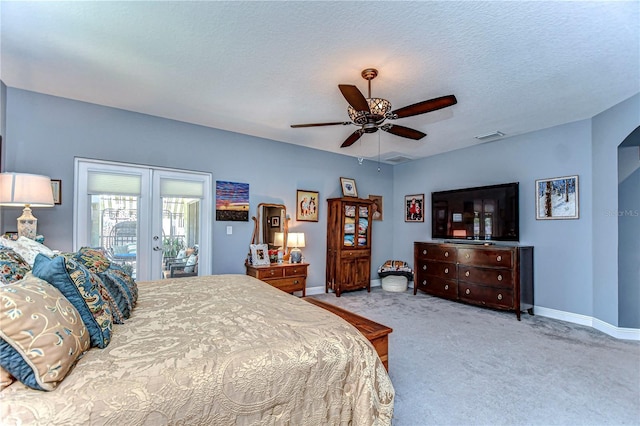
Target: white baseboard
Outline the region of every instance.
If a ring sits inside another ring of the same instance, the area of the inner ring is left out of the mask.
[[[605,333],[611,336],[619,339],[640,341],[640,329],[625,328],[614,326],[599,319],[588,316],[537,306],[534,306],[534,313],[537,315],[569,322],[581,325],[588,326]]]

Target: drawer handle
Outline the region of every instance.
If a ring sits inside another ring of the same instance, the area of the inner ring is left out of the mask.
[[[272,270],[271,272],[270,270],[270,274],[273,276],[275,273],[276,272]]]
[[[423,255],[426,255],[427,254],[427,250],[425,248],[423,251]]]
[[[502,256],[500,255],[498,255],[496,259],[498,260],[496,261],[501,261],[502,260]]]
[[[498,294],[497,298],[498,300],[502,300],[503,298],[502,294]]]
[[[446,273],[444,274],[448,274],[449,272],[449,268],[445,268],[444,272]]]
[[[448,284],[447,286],[446,284],[444,287],[445,290],[448,290],[449,288]]]
[[[470,273],[469,271],[466,271],[465,274],[466,277],[469,277]]]
[[[427,271],[425,270],[427,270],[427,265],[423,265],[423,270]]]
[[[466,289],[465,294],[468,295],[470,294],[470,289]]]
[[[448,251],[444,253],[444,256],[446,257],[450,256],[449,255]]]
[[[427,285],[427,281],[425,280],[423,280],[422,285]]]
[[[294,284],[298,284],[299,282],[300,281],[296,280],[295,279]]]
[[[297,269],[293,269],[293,273],[297,273]]]
[[[497,278],[499,280],[497,281],[502,281],[503,278],[501,274],[499,274]]]
[[[468,253],[466,253],[465,256],[466,259],[469,259],[470,258],[470,254]]]

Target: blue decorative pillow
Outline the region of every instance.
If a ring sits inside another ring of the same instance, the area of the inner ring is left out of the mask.
[[[105,348],[109,343],[111,338],[112,324],[112,315],[108,305],[101,294],[104,290],[96,275],[91,273],[74,259],[60,256],[51,259],[39,253],[36,257],[32,273],[36,276],[45,280],[57,288],[77,309],[90,335],[92,347]]]
[[[60,291],[47,282],[28,273],[23,280],[0,288],[0,366],[0,371],[5,378],[13,376],[29,387],[39,390],[53,390],[61,382],[80,356],[89,348],[90,342],[89,334],[76,308],[62,295]]]
[[[73,257],[79,262],[93,273],[101,273],[107,270],[111,263],[102,249],[98,248],[82,247]]]
[[[10,284],[23,278],[31,269],[30,265],[24,260],[24,258],[12,249],[8,247],[0,246],[0,285]]]
[[[126,294],[130,301],[131,308],[135,307],[138,297],[138,289],[137,284],[133,278],[126,272],[122,266],[112,263],[108,269],[103,273],[105,275],[114,281],[118,282],[121,288],[125,289]]]

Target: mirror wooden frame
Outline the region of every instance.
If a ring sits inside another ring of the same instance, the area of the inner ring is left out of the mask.
[[[252,237],[251,244],[257,244],[268,243],[261,240],[261,225],[264,226],[261,221],[261,216],[263,216],[263,208],[279,208],[283,211],[280,224],[282,228],[284,235],[284,240],[286,245],[288,230],[288,222],[286,206],[284,204],[264,203],[260,203],[257,207],[257,211],[256,216],[251,217],[254,221],[254,228]],[[286,253],[286,246],[285,251]]]

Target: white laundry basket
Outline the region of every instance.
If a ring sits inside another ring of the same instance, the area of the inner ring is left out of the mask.
[[[381,279],[382,285],[382,289],[386,291],[393,292],[403,292],[407,290],[408,286],[408,280],[406,276],[402,275],[389,275]]]

